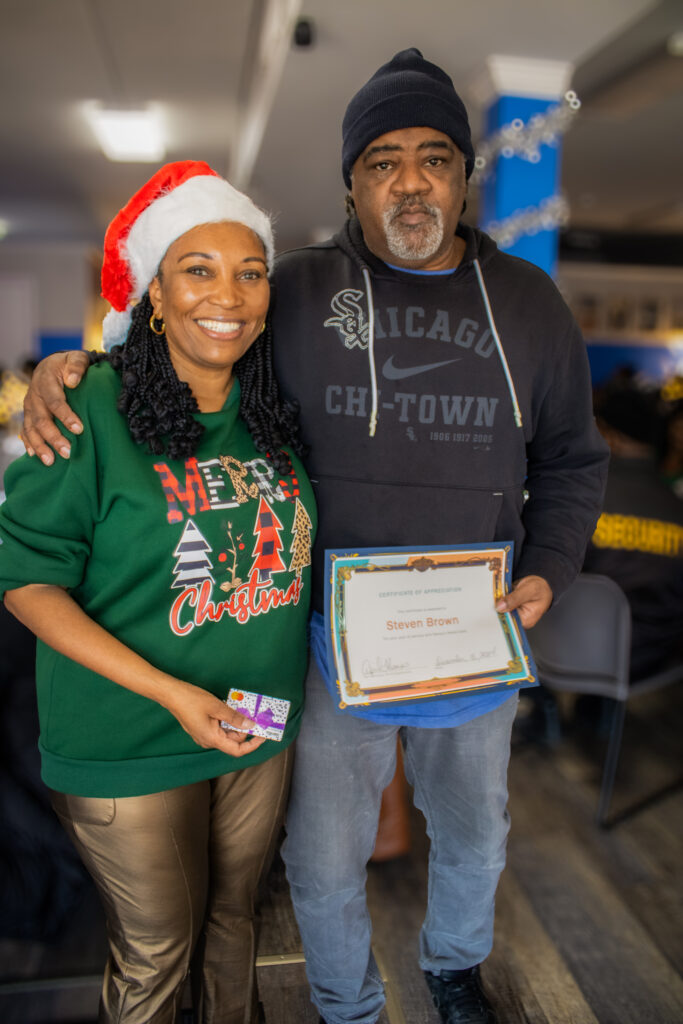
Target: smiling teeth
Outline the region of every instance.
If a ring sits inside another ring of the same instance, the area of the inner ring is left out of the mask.
[[[229,333],[239,329],[241,326],[241,322],[230,322],[211,320],[198,320],[199,325],[208,330],[220,333]]]

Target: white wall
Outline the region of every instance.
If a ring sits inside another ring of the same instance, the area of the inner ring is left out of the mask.
[[[0,364],[11,365],[25,357],[38,354],[39,335],[44,334],[61,334],[68,336],[82,333],[90,287],[89,245],[82,243],[15,243],[5,240],[0,243]]]
[[[38,332],[36,290],[34,276],[16,273],[5,273],[0,270],[0,366],[4,368],[16,368],[27,356],[34,354],[35,342]]]

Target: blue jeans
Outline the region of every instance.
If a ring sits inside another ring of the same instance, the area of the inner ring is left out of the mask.
[[[312,658],[306,690],[306,709],[296,749],[292,792],[287,817],[287,837],[282,849],[315,1005],[329,1024],[375,1024],[384,1003],[383,987],[371,950],[371,925],[366,900],[366,865],[373,852],[382,793],[394,775],[397,731],[403,744],[406,777],[414,788],[415,803],[425,815],[430,840],[428,906],[420,937],[420,966],[429,971],[467,968],[483,961],[492,947],[495,890],[504,865],[509,819],[507,808],[507,772],[512,724],[517,706],[516,694],[499,708],[453,729],[424,729],[380,724],[338,713]]]

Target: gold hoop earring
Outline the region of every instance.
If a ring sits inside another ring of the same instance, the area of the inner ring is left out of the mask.
[[[266,321],[264,321],[262,325],[261,329],[259,333],[263,333],[265,331],[266,327]]]
[[[161,319],[161,329],[158,330],[155,326],[155,320],[158,319],[153,312],[149,321],[149,325],[150,329],[155,335],[160,336],[165,333],[165,322]]]

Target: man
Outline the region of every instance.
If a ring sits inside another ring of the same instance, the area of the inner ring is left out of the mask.
[[[635,380],[622,376],[603,388],[597,407],[599,429],[610,447],[611,457],[603,512],[587,551],[584,570],[609,576],[617,582],[628,598],[632,619],[630,672],[632,680],[637,680],[683,662],[683,505],[660,475],[657,456],[658,442],[663,431],[658,393],[639,388]],[[591,705],[585,698],[581,703],[584,710]]]
[[[275,277],[274,326],[281,384],[301,401],[303,434],[313,446],[309,465],[321,516],[316,552],[319,587],[311,631],[314,653],[324,648],[322,555],[326,546],[343,548],[515,541],[516,583],[498,610],[519,609],[524,626],[532,626],[577,573],[598,512],[607,458],[592,419],[587,360],[578,330],[552,283],[537,268],[498,252],[491,239],[459,223],[474,159],[467,114],[448,76],[412,48],[396,55],[352,98],[344,118],[342,164],[356,212],[335,239],[282,256]],[[405,769],[431,836],[429,903],[420,941],[420,963],[443,1021],[453,1024],[492,1022],[496,1017],[479,984],[479,966],[492,948],[495,888],[504,863],[508,827],[506,774],[517,695],[506,692],[340,711],[334,684],[312,659],[285,844],[283,850],[315,1003],[325,1024],[375,1024],[385,999],[372,955],[364,873],[373,848],[382,791],[393,775],[398,731],[404,750]],[[25,436],[38,455],[46,451],[29,420]],[[63,403],[51,403],[61,419],[74,420]],[[42,416],[38,400],[28,410]]]

